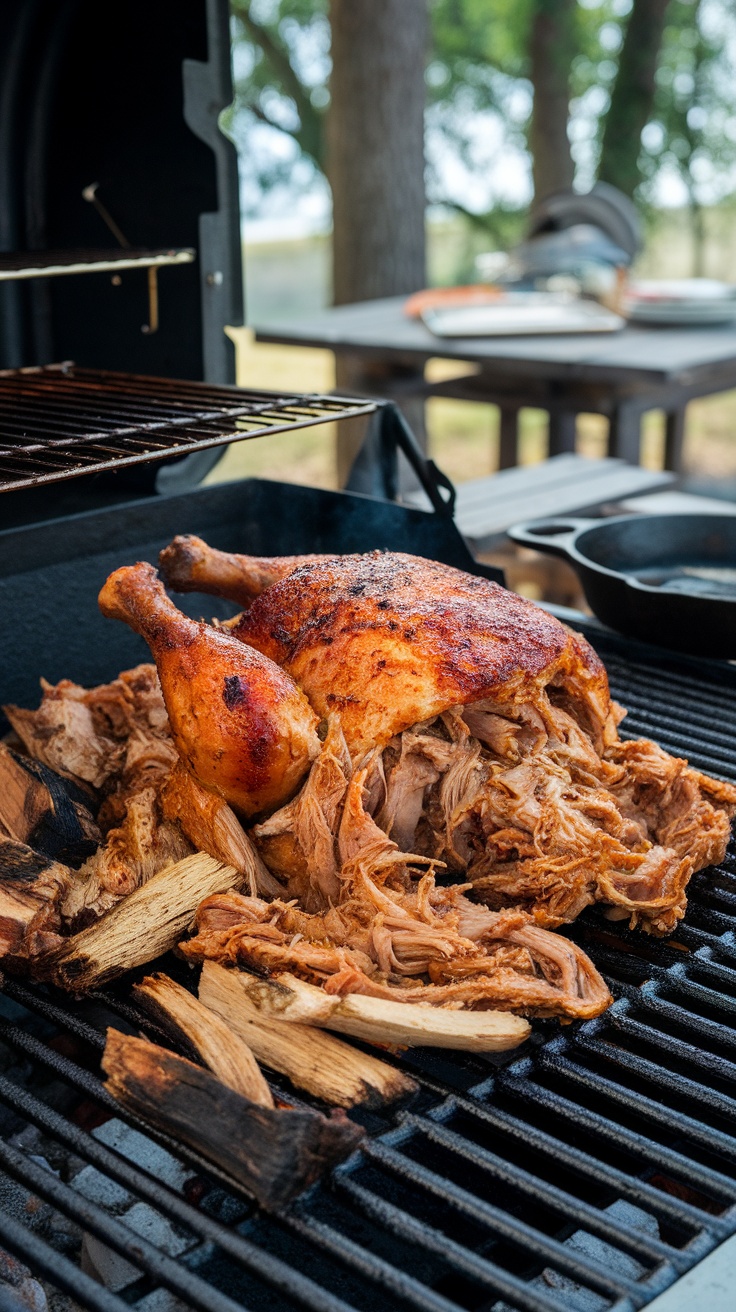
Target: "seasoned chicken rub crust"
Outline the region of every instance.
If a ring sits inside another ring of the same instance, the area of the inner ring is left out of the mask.
[[[610,702],[605,670],[591,647],[552,616],[494,582],[409,554],[381,552],[333,557],[286,558],[288,573],[281,577],[273,561],[215,553],[207,571],[203,568],[204,545],[199,539],[179,538],[161,555],[163,577],[180,590],[226,591],[235,601],[254,594],[260,580],[272,580],[232,627],[232,634],[288,671],[321,717],[337,710],[350,751],[356,754],[385,743],[412,724],[428,720],[455,706],[491,697],[504,702],[524,698],[556,677],[571,681],[598,719],[606,719]],[[196,559],[197,568],[187,572],[186,561]]]

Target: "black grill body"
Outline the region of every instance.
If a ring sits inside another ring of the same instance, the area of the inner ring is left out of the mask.
[[[532,1039],[518,1051],[494,1056],[416,1050],[388,1057],[417,1078],[421,1089],[409,1106],[355,1114],[370,1133],[364,1148],[285,1212],[266,1215],[197,1156],[122,1114],[100,1083],[99,1059],[107,1023],[159,1035],[129,1000],[129,979],[81,1000],[6,980],[0,1034],[6,1053],[0,1081],[0,1167],[25,1205],[0,1213],[0,1243],[73,1298],[77,1307],[119,1312],[125,1307],[156,1308],[156,1291],[169,1290],[182,1306],[224,1312],[254,1308],[332,1312],[415,1309],[419,1312],[629,1312],[645,1306],[736,1231],[736,941],[736,854],[733,850],[721,866],[692,879],[688,914],[671,941],[654,940],[587,912],[570,930],[606,975],[616,1000],[604,1017],[582,1024],[535,1023]],[[380,501],[252,481],[0,533],[1,686],[6,699],[35,705],[39,675],[95,683],[146,657],[146,649],[127,629],[98,618],[95,594],[110,569],[136,558],[150,559],[176,531],[198,532],[222,548],[266,553],[402,547],[472,569],[450,520]],[[592,626],[588,633],[608,666],[614,695],[629,708],[625,733],[650,736],[712,774],[736,778],[736,673],[730,666],[678,658],[628,643]],[[86,1251],[113,1250],[132,1264],[127,1279],[110,1291],[78,1267],[83,1234]],[[218,603],[194,596],[186,601],[191,613],[211,615]],[[164,966],[186,982],[189,973],[172,957]],[[135,1229],[141,1208],[160,1225]]]

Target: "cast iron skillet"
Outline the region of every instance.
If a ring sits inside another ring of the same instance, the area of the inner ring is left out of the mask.
[[[548,519],[517,525],[508,530],[515,543],[566,558],[574,566],[591,609],[602,622],[626,635],[696,655],[736,659],[736,515],[685,514],[631,515],[604,519]]]

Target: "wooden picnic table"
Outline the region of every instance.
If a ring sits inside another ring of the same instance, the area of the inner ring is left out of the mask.
[[[303,319],[265,324],[255,329],[257,341],[331,349],[341,362],[341,387],[364,395],[392,397],[402,404],[406,399],[440,396],[494,403],[500,407],[500,467],[517,465],[518,413],[522,407],[537,407],[549,412],[549,456],[574,451],[576,416],[581,413],[599,413],[610,419],[609,454],[639,464],[642,414],[660,408],[666,415],[665,466],[672,471],[681,467],[686,405],[695,398],[736,388],[736,325],[695,328],[627,327],[613,334],[457,339],[436,338],[419,320],[408,319],[403,312],[403,296],[335,307]],[[471,366],[463,375],[430,384],[424,377],[426,361],[437,357]]]

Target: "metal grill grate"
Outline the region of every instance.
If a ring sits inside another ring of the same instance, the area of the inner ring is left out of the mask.
[[[105,1024],[116,1018],[159,1036],[128,1000],[125,984],[72,1005],[63,997],[10,981],[5,992],[26,1010],[0,1025],[0,1037],[17,1058],[0,1082],[2,1116],[37,1127],[48,1145],[60,1145],[126,1192],[128,1202],[113,1215],[81,1188],[82,1173],[65,1182],[38,1163],[39,1147],[0,1143],[0,1167],[77,1226],[133,1262],[138,1271],[113,1294],[80,1274],[70,1248],[60,1254],[52,1231],[25,1226],[0,1212],[0,1241],[86,1308],[113,1310],[185,1306],[219,1312],[248,1308],[321,1312],[416,1309],[420,1312],[605,1312],[634,1312],[736,1230],[736,944],[732,931],[736,892],[736,849],[721,866],[693,879],[689,913],[672,941],[651,940],[594,915],[585,915],[572,931],[607,976],[616,1000],[606,1016],[566,1028],[537,1022],[534,1039],[519,1052],[494,1057],[416,1050],[394,1059],[418,1078],[422,1090],[408,1109],[363,1115],[371,1136],[364,1149],[284,1213],[266,1216],[188,1149],[175,1148],[161,1135],[145,1130],[149,1149],[182,1164],[185,1179],[176,1187],[130,1143],[131,1119],[108,1097],[96,1073]],[[594,638],[609,668],[614,694],[629,707],[628,733],[652,733],[669,747],[718,773],[735,777],[736,679],[731,671],[712,675],[680,661],[667,672],[626,659],[623,643]],[[129,1208],[137,1204],[173,1224],[179,1255],[133,1232]],[[154,1290],[169,1290],[179,1303],[156,1303]],[[90,1107],[102,1126],[90,1132]]]
[[[8,253],[0,252],[0,282],[32,279],[135,268],[157,268],[165,266],[193,263],[196,254],[192,248],[161,250],[149,250],[126,247],[122,249],[39,251]]]
[[[324,422],[374,413],[376,403],[333,396],[282,394],[200,383],[82,369],[70,364],[0,373],[0,492],[16,489],[188,453],[239,440],[288,431]]]

